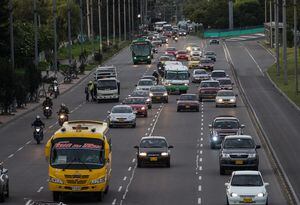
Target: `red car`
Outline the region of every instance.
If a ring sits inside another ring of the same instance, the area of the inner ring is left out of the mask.
[[[182,94],[178,100],[177,101],[177,112],[183,111],[183,110],[187,111],[186,110],[199,112],[199,101],[197,99],[197,95],[195,94]]]
[[[145,98],[143,97],[129,97],[124,100],[123,103],[124,104],[131,106],[134,111],[137,114],[135,115],[147,117],[148,113],[148,106]]]
[[[168,47],[165,52],[165,54],[171,54],[175,56],[176,56],[177,52],[176,48],[174,47]]]
[[[214,63],[211,59],[207,58],[202,58],[200,59],[199,68],[201,69],[205,69],[206,71],[210,71],[210,72],[214,70]]]
[[[176,56],[176,60],[184,60],[188,61],[189,60],[189,56],[187,52],[183,50],[179,50],[181,51],[178,51]]]
[[[198,90],[199,96],[199,100],[201,103],[203,99],[215,99],[216,96],[218,91],[220,90],[220,86],[219,81],[215,80],[205,80],[200,83],[199,92]]]

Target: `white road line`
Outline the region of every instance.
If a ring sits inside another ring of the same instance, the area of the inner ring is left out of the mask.
[[[200,147],[203,147],[203,144],[200,144]]]
[[[202,180],[202,176],[200,176],[197,178],[201,181]]]
[[[11,158],[15,155],[13,154],[12,154],[7,157],[10,158]]]
[[[264,76],[264,74],[260,66],[255,59],[246,46],[244,46],[245,49],[256,65],[258,69],[259,69],[263,76]]]
[[[201,117],[203,118],[204,116],[202,113]]]
[[[202,190],[202,186],[200,184],[198,187],[198,191],[201,192]]]
[[[26,142],[26,146],[27,145],[31,143],[31,139],[30,141]]]
[[[130,167],[129,166],[128,171],[131,171],[132,167]]]
[[[156,119],[152,119],[154,120],[154,123],[152,129],[149,134],[149,136],[152,136],[153,133],[157,123],[160,115],[163,109],[163,105],[162,108],[161,107],[160,112],[156,115]]]
[[[153,123],[151,123],[150,125],[152,128],[153,124]]]
[[[123,179],[123,181],[126,181],[127,177],[125,176]]]
[[[154,122],[155,122],[155,119],[151,120]]]
[[[28,200],[25,205],[31,205],[32,200]]]
[[[123,201],[125,199],[129,190],[129,187],[132,182],[135,172],[137,166],[135,166],[132,172],[132,174],[130,178],[129,183],[128,183],[126,188],[125,191],[124,195],[123,196]],[[122,199],[120,203],[121,205],[122,203]]]
[[[36,191],[39,193],[43,190],[44,187],[42,186]]]
[[[202,158],[200,158],[199,161],[202,162]]]
[[[198,204],[201,204],[201,198],[199,196],[198,200]]]
[[[112,203],[112,205],[116,205],[116,198],[115,198]]]
[[[203,135],[205,133],[202,132],[199,134]]]
[[[202,126],[205,124],[201,123],[201,127]]]
[[[146,129],[149,131],[152,129],[150,128]]]
[[[201,127],[201,130],[203,130],[203,127]]]
[[[21,147],[16,151],[21,151],[24,147],[23,145],[22,147]]]
[[[203,141],[203,137],[202,138],[201,136],[200,141]]]
[[[121,185],[118,189],[118,193],[119,192],[122,190],[122,186]]]
[[[201,120],[202,121],[204,121],[203,117]]]
[[[199,170],[202,171],[202,166],[199,166]]]
[[[145,136],[148,136],[148,133],[145,133]]]
[[[132,162],[133,164],[136,160],[134,157],[132,160]]]
[[[200,150],[200,154],[204,153],[202,152],[204,151]]]

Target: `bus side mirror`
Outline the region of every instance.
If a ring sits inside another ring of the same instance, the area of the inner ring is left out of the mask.
[[[45,157],[47,162],[49,162],[50,156],[51,141],[51,138],[50,138],[47,143],[45,147]]]

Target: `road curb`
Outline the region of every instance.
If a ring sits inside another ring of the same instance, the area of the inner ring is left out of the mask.
[[[5,122],[4,123],[0,122],[0,129],[5,127],[18,119],[31,112],[36,110],[41,107],[42,103],[40,102],[39,101],[36,105],[24,112],[25,113],[20,114]],[[95,70],[97,66],[96,64],[96,66],[81,78],[72,86],[71,86],[62,92],[61,92],[60,96],[62,96],[71,89],[75,88],[77,86],[83,81],[91,75]],[[105,65],[105,63],[113,58],[117,55],[121,53],[124,50],[128,48],[128,45],[117,52],[109,58],[100,64],[98,65]]]
[[[242,99],[246,107],[258,134],[258,135],[261,140],[266,152],[270,159],[271,165],[284,193],[284,195],[290,205],[300,205],[300,202],[291,184],[289,179],[282,166],[279,159],[276,154],[265,131],[264,130],[262,125],[257,115],[246,94],[239,79],[236,71],[233,64],[230,59],[228,63],[235,79],[238,85],[237,87],[241,94]],[[226,43],[224,43],[225,50],[229,53],[229,51],[226,45]],[[225,54],[226,56],[226,51]]]
[[[269,72],[264,72],[266,75],[268,79],[272,84],[279,92],[284,98],[286,98],[287,102],[288,100],[289,102],[296,110],[300,111],[300,107],[287,96],[288,95],[284,93],[277,85],[272,79],[268,73]],[[274,65],[276,62],[276,58],[271,50],[263,45],[261,42],[258,42],[260,46],[264,48],[275,60]]]

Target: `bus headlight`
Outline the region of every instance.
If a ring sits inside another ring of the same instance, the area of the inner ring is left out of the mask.
[[[63,184],[63,181],[61,179],[55,178],[50,176],[49,178],[49,182],[57,184]]]
[[[146,57],[149,59],[152,57],[148,56]]]
[[[106,177],[105,176],[97,179],[92,180],[91,183],[92,184],[100,184],[105,182],[106,181]]]

